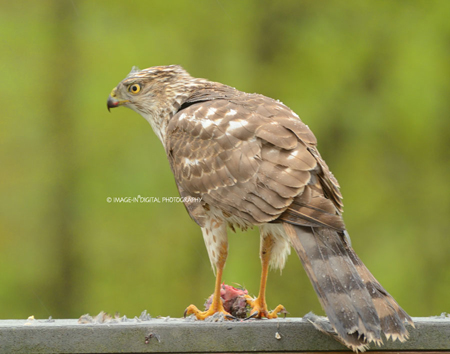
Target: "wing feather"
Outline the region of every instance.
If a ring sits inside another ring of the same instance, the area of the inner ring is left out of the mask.
[[[279,102],[260,95],[241,94],[231,98],[213,98],[209,100],[204,95],[201,102],[191,104],[174,115],[169,123],[166,138],[166,147],[177,184],[188,195],[201,198],[204,206],[210,204],[232,215],[242,218],[248,223],[264,223],[274,221],[278,219],[300,225],[333,225],[339,229],[343,224],[338,210],[342,206],[339,186],[315,147],[316,140],[312,133],[291,110]],[[305,190],[313,189],[326,196],[321,198],[301,198]]]

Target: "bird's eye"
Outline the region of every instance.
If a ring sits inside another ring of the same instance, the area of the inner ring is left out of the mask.
[[[128,87],[128,91],[133,94],[135,94],[139,93],[141,89],[141,85],[139,84],[133,84]]]

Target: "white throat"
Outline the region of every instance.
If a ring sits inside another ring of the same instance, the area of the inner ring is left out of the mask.
[[[160,121],[155,120],[154,116],[147,114],[139,112],[150,124],[153,130],[156,135],[160,140],[164,147],[165,149],[166,127],[166,121],[163,119]]]

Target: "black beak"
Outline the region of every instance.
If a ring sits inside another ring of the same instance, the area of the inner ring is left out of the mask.
[[[109,112],[111,108],[114,108],[119,106],[120,101],[113,97],[109,96],[107,102],[107,107]]]

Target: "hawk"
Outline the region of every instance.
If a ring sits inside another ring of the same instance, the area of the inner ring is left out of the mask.
[[[293,111],[279,101],[257,94],[249,94],[223,84],[193,77],[179,65],[151,67],[142,71],[135,67],[112,91],[107,101],[108,109],[121,106],[128,107],[140,114],[149,122],[165,149],[180,194],[191,218],[200,226],[216,279],[212,302],[207,311],[200,311],[194,304],[187,307],[185,314],[193,314],[200,320],[218,312],[225,312],[220,296],[222,273],[228,253],[227,227],[245,229],[257,226],[260,231],[260,254],[262,270],[259,294],[255,299],[247,297],[252,316],[274,318],[285,309],[281,304],[271,311],[267,308],[265,296],[266,283],[269,266],[282,269],[292,246],[295,249],[327,315],[333,331],[338,340],[353,350],[365,350],[369,342],[382,343],[381,334],[403,342],[409,337],[405,323],[413,325],[413,321],[374,277],[354,252],[342,218],[342,198],[338,183],[319,153],[315,136]]]

